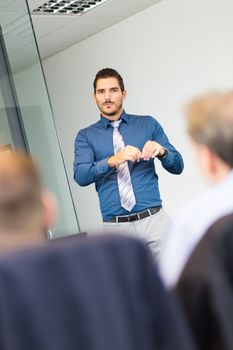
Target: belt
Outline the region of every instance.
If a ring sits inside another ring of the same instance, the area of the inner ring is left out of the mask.
[[[155,207],[149,208],[145,210],[130,215],[120,216],[113,217],[113,218],[105,222],[119,223],[128,222],[130,222],[143,219],[149,216],[153,215],[158,212],[161,208],[161,206],[157,206]]]

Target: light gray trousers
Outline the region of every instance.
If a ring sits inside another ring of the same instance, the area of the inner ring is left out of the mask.
[[[143,241],[150,249],[154,258],[158,261],[161,250],[162,242],[163,238],[167,231],[171,221],[170,217],[168,215],[162,207],[158,212],[153,215],[147,217],[143,219],[130,222],[122,223],[115,223],[103,222],[103,228],[106,233],[119,234],[127,235],[133,237],[137,238]]]

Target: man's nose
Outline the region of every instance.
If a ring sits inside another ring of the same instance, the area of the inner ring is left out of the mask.
[[[107,101],[111,100],[111,92],[105,92],[105,100]]]

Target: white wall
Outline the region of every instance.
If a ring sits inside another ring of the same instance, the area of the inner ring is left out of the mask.
[[[191,97],[211,89],[233,88],[233,22],[232,18],[233,8],[233,0],[163,0],[157,4],[90,38],[48,59],[43,62],[56,122],[64,152],[82,230],[88,230],[92,229],[101,223],[97,196],[93,185],[82,189],[72,181],[73,143],[77,130],[94,122],[99,118],[98,110],[92,101],[92,83],[97,70],[109,66],[117,69],[123,75],[128,93],[128,98],[124,108],[130,113],[153,115],[161,122],[171,141],[182,152],[185,163],[185,170],[182,176],[176,176],[166,173],[163,169],[159,169],[161,192],[165,208],[172,215],[181,204],[188,198],[202,190],[205,186],[196,164],[195,156],[184,131],[185,125],[183,114],[183,108],[185,104]]]

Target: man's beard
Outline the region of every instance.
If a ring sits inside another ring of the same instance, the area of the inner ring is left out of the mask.
[[[122,105],[124,104],[120,104],[118,108],[116,106],[115,110],[114,110],[110,112],[110,110],[108,113],[108,110],[106,111],[102,108],[99,107],[99,108],[101,112],[102,113],[110,117],[114,116],[122,109]]]

